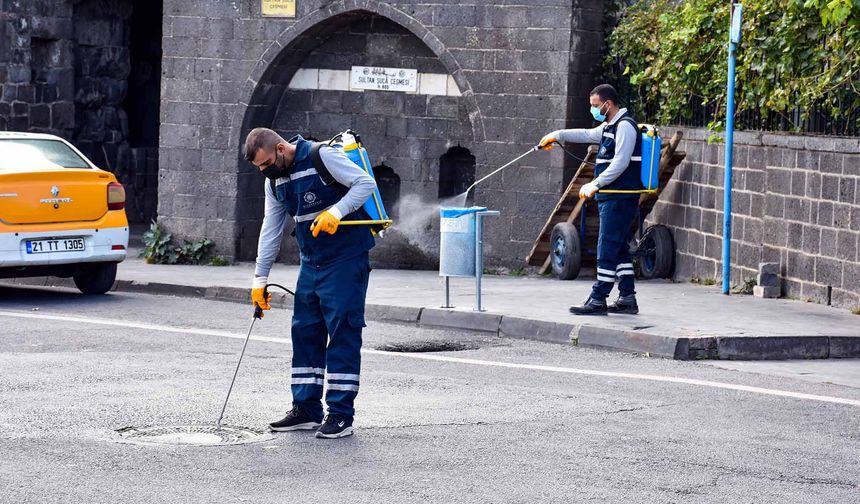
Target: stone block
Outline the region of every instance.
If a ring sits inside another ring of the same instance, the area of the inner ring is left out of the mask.
[[[854,262],[845,262],[843,271],[844,275],[842,287],[845,290],[857,293],[860,282],[860,263]]]
[[[578,346],[600,348],[605,348],[643,353],[647,352],[652,355],[680,359],[687,359],[689,355],[684,355],[684,352],[679,352],[682,341],[677,338],[659,335],[651,333],[613,328],[584,325],[575,328],[572,333]]]
[[[856,207],[850,205],[840,204],[835,204],[833,208],[833,226],[842,229],[851,229],[851,215],[852,211],[856,211]],[[859,219],[855,219],[856,222]]]
[[[222,148],[229,144],[229,140],[231,131],[229,127],[220,127],[202,126],[200,129],[200,147],[205,149]]]
[[[766,184],[766,172],[762,170],[756,170],[750,169],[745,172],[744,188],[748,191],[762,193],[767,189]]]
[[[821,228],[816,226],[804,225],[802,231],[802,238],[801,247],[804,252],[811,254],[818,254],[820,249],[821,235]]]
[[[319,88],[319,69],[313,69],[299,68],[293,76],[288,86],[291,89],[304,89],[313,90]]]
[[[776,194],[767,193],[766,198],[765,216],[770,217],[781,218],[784,216],[785,206],[785,198]]]
[[[828,258],[818,257],[815,262],[815,282],[822,285],[837,287],[842,286],[842,273],[843,261]]]
[[[201,35],[205,38],[210,39],[230,39],[234,37],[234,20],[231,18],[210,18],[205,20],[206,22]]]
[[[571,331],[576,327],[571,324],[548,322],[524,319],[513,317],[504,316],[501,321],[500,328],[500,336],[534,340],[556,343],[569,344],[571,340]]]
[[[468,311],[456,311],[444,309],[428,308],[424,308],[420,315],[420,325],[424,326],[453,328],[454,329],[468,330],[498,334],[502,316],[497,314]]]
[[[843,165],[843,156],[841,153],[831,152],[823,152],[819,154],[819,171],[826,174],[841,174]]]
[[[835,175],[822,175],[821,196],[822,199],[830,201],[839,201],[839,189],[840,177]]]
[[[719,358],[727,360],[773,360],[826,358],[829,354],[829,338],[825,336],[753,336],[749,337],[717,337]]]
[[[460,115],[460,107],[456,98],[444,96],[431,96],[428,100],[428,115],[433,117],[446,118],[458,118]]]
[[[759,273],[756,278],[757,282],[757,285],[764,288],[769,287],[773,287],[780,288],[780,280],[778,274],[765,274]]]
[[[66,102],[60,102],[51,104],[51,127],[55,129],[71,129],[76,127],[76,120],[75,107],[74,103]]]
[[[542,72],[514,72],[505,74],[503,90],[506,93],[511,93],[523,95],[547,95],[552,93],[552,82],[549,74]],[[499,92],[497,87],[496,92]]]
[[[839,190],[839,201],[845,203],[853,203],[855,199],[856,185],[856,179],[847,177],[843,177],[840,179]]]
[[[347,70],[335,70],[319,69],[319,89],[326,90],[331,90],[348,91],[350,88],[350,72]]]
[[[860,357],[860,335],[856,334],[849,336],[830,336],[830,347],[829,358],[855,358]]]
[[[787,151],[780,147],[765,147],[764,151],[765,161],[765,167],[778,167],[783,168],[789,165],[794,165],[795,160],[791,155],[791,151]],[[790,160],[787,164],[784,159],[784,153]]]
[[[772,262],[760,262],[758,267],[760,274],[765,275],[778,275],[780,269],[778,263]]]
[[[832,203],[823,201],[819,201],[817,208],[817,223],[822,226],[833,226],[834,207]]]
[[[838,233],[838,238],[834,241],[836,244],[836,248],[835,253],[831,256],[846,261],[856,261],[858,242],[860,242],[860,233],[846,230],[840,230]],[[854,229],[860,229],[860,227],[858,227]],[[860,286],[860,282],[856,285]]]
[[[461,90],[457,84],[456,80],[452,75],[448,75],[446,81],[446,93],[448,96],[457,97],[461,96]]]
[[[843,158],[843,174],[850,176],[860,176],[860,155],[854,154],[846,154]]]
[[[32,127],[46,128],[50,126],[51,122],[50,111],[50,107],[47,105],[35,105],[30,107],[29,113],[30,125]]]
[[[439,5],[433,8],[432,23],[435,26],[477,26],[477,8],[473,5],[466,5],[452,4],[450,5]]]
[[[787,195],[791,194],[791,171],[777,168],[769,168],[767,171],[767,191],[777,194],[783,195]]]
[[[447,95],[448,85],[448,75],[444,74],[439,74],[425,73],[419,75],[419,94],[426,95]]]

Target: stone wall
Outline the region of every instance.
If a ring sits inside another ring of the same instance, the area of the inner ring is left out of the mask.
[[[297,19],[262,18],[259,1],[165,1],[159,208],[160,219],[177,237],[209,237],[219,244],[219,253],[238,258],[253,258],[262,214],[261,177],[240,157],[240,145],[252,127],[269,126],[292,132],[304,121],[287,119],[289,109],[307,118],[309,134],[322,137],[346,120],[360,119],[377,160],[393,168],[403,184],[401,195],[412,189],[429,198],[437,181],[439,156],[458,142],[476,157],[476,177],[480,177],[533,146],[545,132],[568,126],[590,124],[582,90],[591,86],[592,69],[599,58],[599,38],[591,42],[602,21],[602,2],[550,0],[497,4],[488,2],[340,0],[299,2]],[[488,225],[487,253],[492,264],[519,266],[562,189],[564,162],[561,152],[535,154],[477,189],[474,202],[502,211],[502,217]],[[421,61],[391,61],[411,69],[426,64],[425,72],[450,77],[459,96],[417,97],[392,93],[360,93],[335,89],[306,93],[310,101],[299,103],[298,94],[290,85],[300,69],[344,69],[383,58],[396,47]],[[374,18],[388,19],[368,36],[356,32],[356,26],[374,27]],[[316,64],[310,55],[327,53],[335,56]],[[350,39],[340,51],[338,37]],[[405,144],[418,140],[421,149]],[[420,101],[420,110],[408,109]]]
[[[53,0],[38,0],[30,2],[3,2],[4,8],[0,15],[0,105],[0,127],[4,130],[46,132],[72,139],[75,128],[74,46],[73,7],[70,3]]]
[[[822,303],[828,302],[828,289],[832,304],[845,307],[860,306],[860,139],[834,138],[748,132],[736,132],[733,158],[732,283],[736,285],[755,277],[759,262],[779,262],[784,295]],[[708,133],[703,130],[684,129],[685,139],[680,148],[686,150],[687,157],[664,192],[649,219],[672,227],[677,249],[675,277],[684,280],[692,277],[720,279],[723,215],[724,144],[707,142]]]
[[[157,162],[140,162],[135,159],[153,157],[144,153],[133,154],[128,142],[128,118],[122,105],[126,97],[131,66],[129,51],[132,10],[132,0],[34,0],[23,2],[5,2],[0,16],[0,129],[54,134],[71,141],[95,164],[116,174],[128,192],[127,212],[131,221],[141,221],[154,215],[156,190],[146,185],[156,181]]]

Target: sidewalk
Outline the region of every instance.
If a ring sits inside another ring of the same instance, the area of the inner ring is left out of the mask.
[[[637,295],[641,313],[637,315],[611,315],[604,317],[576,317],[568,313],[568,306],[586,299],[592,280],[559,281],[552,278],[483,276],[483,306],[487,312],[475,313],[474,279],[451,279],[451,300],[456,309],[444,309],[444,281],[434,271],[373,270],[367,297],[367,319],[487,332],[503,336],[638,352],[679,359],[766,359],[860,357],[860,317],[845,310],[797,301],[762,299],[741,295],[723,296],[718,288],[664,281],[637,281]],[[116,290],[248,302],[253,263],[242,263],[226,267],[150,265],[133,256],[119,265]],[[296,284],[297,266],[276,265],[268,278],[291,289]],[[22,279],[15,282],[23,284],[73,285],[69,279]],[[273,290],[274,306],[291,307],[291,301],[278,290]]]

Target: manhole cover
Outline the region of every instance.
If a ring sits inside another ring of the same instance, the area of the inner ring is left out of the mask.
[[[176,425],[170,426],[128,427],[117,430],[123,442],[142,444],[206,446],[213,445],[233,445],[257,442],[272,439],[271,435],[257,430],[239,427],[222,425],[220,429],[210,425]]]
[[[417,353],[455,351],[461,351],[478,349],[479,345],[473,342],[465,342],[436,340],[438,341],[419,341],[387,344],[377,347],[378,350],[392,352]]]

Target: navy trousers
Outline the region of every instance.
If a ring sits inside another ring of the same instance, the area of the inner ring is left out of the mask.
[[[638,198],[618,198],[598,201],[600,220],[597,255],[597,282],[593,285],[591,297],[596,300],[605,300],[609,295],[616,280],[618,280],[619,295],[627,297],[635,295],[633,263],[630,255],[629,244],[633,234],[632,224],[637,214],[638,204]]]
[[[302,263],[297,284],[292,325],[292,340],[293,348],[291,389],[294,405],[298,405],[317,421],[323,418],[322,400],[324,383],[327,382],[325,397],[329,412],[352,418],[354,414],[354,400],[358,393],[360,380],[360,351],[362,343],[362,330],[365,325],[364,310],[370,269],[368,255],[364,254],[322,268]]]

